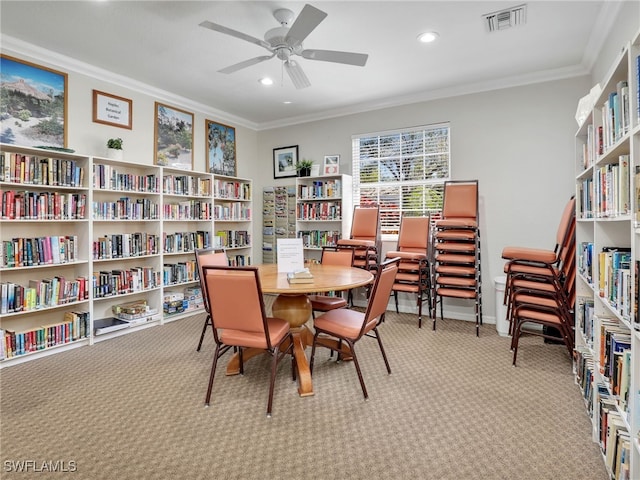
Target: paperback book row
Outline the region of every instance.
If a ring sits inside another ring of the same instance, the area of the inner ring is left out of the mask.
[[[164,175],[162,182],[162,190],[164,194],[192,196],[209,197],[211,196],[211,180],[208,178],[204,178],[186,175]]]
[[[251,183],[232,181],[218,179],[214,179],[214,197],[221,199],[250,200],[251,198]]]
[[[631,214],[629,155],[619,155],[618,163],[604,165],[597,169],[594,178],[586,178],[580,186],[579,198],[581,218],[610,218]]]
[[[63,276],[57,276],[38,280],[29,280],[28,285],[23,285],[11,282],[0,282],[0,314],[3,314],[32,311],[89,299],[88,277],[79,277],[72,279],[68,279]]]
[[[32,266],[55,264],[63,264],[76,262],[78,259],[78,237],[74,235],[66,236],[22,237],[0,241],[0,268],[8,268]]]
[[[303,230],[298,232],[298,238],[302,238],[302,241],[305,248],[321,248],[324,246],[335,246],[341,237],[341,232],[337,231],[321,230]]]
[[[607,151],[630,130],[631,122],[631,118],[628,81],[624,80],[617,82],[615,91],[610,91],[602,109],[602,133],[603,151]]]
[[[630,470],[631,440],[627,422],[623,413],[618,410],[616,400],[608,391],[605,385],[600,384],[595,386],[596,402],[598,409],[597,434],[599,443],[603,453],[606,467],[613,479],[620,480],[630,480]]]
[[[158,235],[142,232],[137,232],[133,233],[125,233],[102,236],[92,242],[93,260],[104,260],[134,257],[150,255],[154,255],[159,253],[160,239]]]
[[[300,203],[297,207],[297,214],[296,216],[298,220],[322,220],[341,221],[341,202],[314,202],[312,203]]]
[[[163,265],[162,274],[163,285],[168,286],[188,282],[192,282],[197,280],[197,266],[195,260],[190,260],[190,261],[174,263],[166,263]]]
[[[214,204],[214,220],[220,220],[249,221],[251,220],[251,208],[248,203],[228,202],[223,203]]]
[[[1,219],[6,220],[61,220],[84,219],[87,199],[86,194],[79,193],[42,192],[6,190],[2,192],[1,205]]]
[[[7,182],[27,184],[73,187],[81,187],[84,182],[84,168],[76,161],[69,159],[61,159],[35,156],[9,152],[0,152],[0,171],[3,180]]]
[[[223,247],[226,248],[230,248],[249,247],[251,244],[251,236],[247,230],[218,230],[215,235],[214,242],[214,247],[219,248]]]
[[[161,286],[162,276],[162,272],[156,270],[152,267],[136,267],[129,269],[93,272],[92,279],[93,298],[101,298],[130,293],[144,291]]]
[[[109,165],[93,164],[93,188],[104,190],[114,190],[136,192],[155,193],[159,193],[159,177],[155,174],[138,175],[119,171],[116,167]]]
[[[599,355],[598,368],[608,392],[616,401],[620,411],[628,415],[629,410],[629,399],[631,364],[631,334],[629,329],[619,323],[616,319],[604,316],[598,316],[596,320],[600,330],[600,343],[598,347]]]
[[[155,220],[159,218],[159,208],[157,203],[147,198],[141,199],[132,199],[128,197],[123,197],[116,201],[96,201],[92,202],[92,218],[96,220]]]
[[[185,288],[183,292],[166,292],[163,299],[163,313],[166,315],[178,314],[203,308],[203,292],[199,286],[191,286]]]
[[[630,321],[635,315],[632,309],[634,302],[634,292],[632,292],[632,284],[631,277],[632,273],[631,258],[631,252],[630,248],[615,247],[603,247],[597,256],[598,266],[598,276],[594,286],[600,297],[607,301],[611,308],[621,315],[623,319]]]
[[[304,199],[337,198],[341,197],[341,193],[342,189],[341,184],[341,180],[335,179],[336,180],[317,181],[313,181],[313,184],[309,185],[299,185],[299,198]]]
[[[21,332],[16,332],[10,330],[0,329],[0,338],[2,338],[2,342],[0,342],[0,360],[6,359],[77,341],[90,336],[89,312],[65,312],[63,322],[44,326]]]
[[[190,200],[172,204],[163,204],[163,219],[168,220],[212,220],[212,204],[210,201],[194,200]]]
[[[163,252],[168,253],[187,253],[192,252],[196,249],[210,248],[211,242],[211,236],[209,231],[203,231],[199,230],[194,232],[185,232],[163,233],[163,238],[162,242],[163,248]]]

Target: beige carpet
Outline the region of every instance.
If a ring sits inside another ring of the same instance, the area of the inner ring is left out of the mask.
[[[544,344],[540,337],[525,337],[519,352],[518,367],[512,367],[508,339],[497,336],[494,325],[485,325],[476,339],[474,324],[452,320],[438,321],[438,331],[432,331],[428,319],[419,331],[415,315],[389,313],[380,330],[394,374],[388,376],[374,339],[365,339],[357,346],[370,400],[364,401],[352,362],[335,363],[325,350],[320,351],[314,374],[314,397],[300,398],[285,361],[278,372],[272,419],[265,418],[269,366],[266,356],[249,360],[244,376],[217,375],[210,408],[203,407],[213,349],[212,335],[208,333],[201,353],[195,352],[203,317],[194,317],[0,370],[1,392],[0,443],[1,478],[150,479],[475,479],[608,479],[599,449],[590,436],[590,423],[571,371],[571,363],[563,345]],[[73,466],[74,473],[17,473],[13,470],[23,461],[33,461],[38,470],[44,465]],[[229,357],[222,357],[221,374]]]

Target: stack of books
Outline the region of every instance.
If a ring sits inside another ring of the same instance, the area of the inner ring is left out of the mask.
[[[287,274],[287,279],[290,284],[313,283],[314,279],[312,274],[307,267],[303,269],[299,270]]]

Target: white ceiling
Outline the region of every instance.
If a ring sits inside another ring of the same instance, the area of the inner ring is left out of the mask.
[[[225,112],[258,129],[380,107],[588,73],[619,7],[619,1],[527,1],[527,21],[525,25],[488,34],[482,14],[520,5],[523,1],[312,1],[312,5],[329,14],[304,41],[304,48],[348,51],[370,54],[365,68],[297,58],[312,86],[296,91],[277,57],[228,75],[216,72],[224,67],[268,53],[263,47],[198,26],[205,19],[261,39],[266,31],[279,25],[271,13],[277,8],[290,8],[297,16],[306,2],[270,1],[0,1],[0,28],[5,44],[25,42]],[[435,44],[421,44],[416,41],[418,33],[435,29],[441,36]],[[258,84],[259,77],[272,76],[277,82],[268,88]]]

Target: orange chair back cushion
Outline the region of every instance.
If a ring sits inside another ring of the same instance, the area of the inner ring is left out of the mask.
[[[443,218],[462,218],[477,219],[477,184],[473,183],[461,183],[459,184],[450,184],[446,185],[443,209]]]
[[[370,240],[375,241],[377,238],[379,218],[379,208],[365,208],[357,207],[354,211],[351,233],[351,239]]]
[[[398,241],[398,250],[402,252],[408,252],[425,253],[428,247],[429,241],[429,235],[430,221],[429,217],[403,217],[401,224]]]

